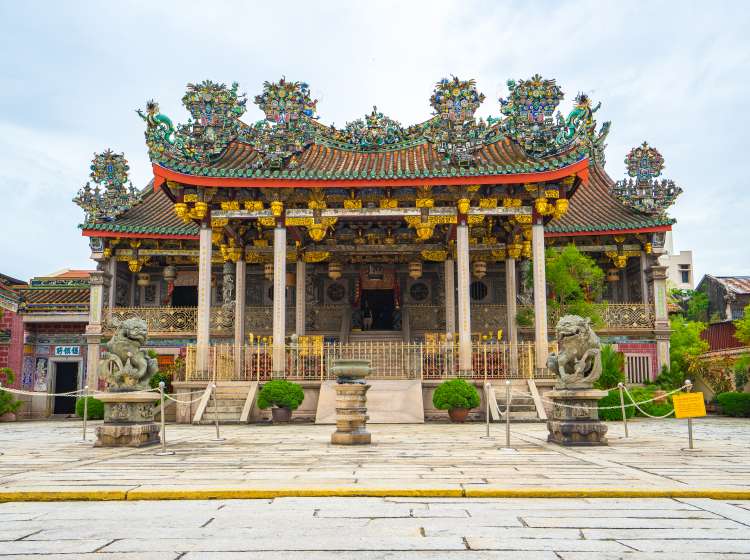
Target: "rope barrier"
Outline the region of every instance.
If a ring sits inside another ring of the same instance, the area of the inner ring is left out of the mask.
[[[164,393],[164,397],[176,403],[183,404],[191,404],[199,401],[203,398],[202,395],[195,399],[186,401],[177,399],[168,394]]]
[[[592,410],[596,409],[601,410],[608,410],[621,409],[622,405],[599,407],[592,407],[577,405],[569,405],[550,400],[540,396],[541,401],[561,407],[566,408],[582,410]],[[685,384],[684,385],[663,395],[655,397],[636,403],[629,394],[632,402],[624,405],[624,407],[631,407],[659,400],[681,391],[689,385]],[[525,396],[531,396],[531,394],[521,391],[513,390],[514,393]],[[653,417],[656,418],[665,418],[663,417]]]
[[[639,405],[656,399],[652,399],[648,401],[644,401],[639,403],[636,403],[632,395],[629,391],[627,387],[623,385],[623,389],[633,403],[636,409],[646,416],[650,418],[657,419],[663,419],[675,413],[674,408],[666,414],[658,416],[652,415],[644,411]],[[658,397],[660,398],[665,398],[666,396]]]

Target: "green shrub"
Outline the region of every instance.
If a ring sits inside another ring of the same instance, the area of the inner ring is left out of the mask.
[[[296,410],[304,399],[304,393],[300,385],[284,380],[279,379],[272,380],[264,384],[258,396],[258,404],[259,408],[264,409],[274,406]]]
[[[620,352],[616,351],[612,345],[602,345],[601,351],[602,373],[600,377],[595,383],[595,387],[599,389],[609,389],[618,385],[618,383],[625,381],[624,370],[624,355]]]
[[[606,397],[604,397],[598,401],[599,412],[599,419],[607,421],[622,421],[622,411],[620,408],[620,395],[619,390],[615,389],[610,391]],[[625,411],[626,418],[632,418],[635,414],[635,407],[631,406],[626,406]],[[624,394],[624,403],[627,405],[633,402],[628,398],[627,394]],[[619,408],[613,409],[606,409],[602,407],[609,407],[612,406],[616,406]]]
[[[664,365],[659,376],[656,378],[655,382],[658,386],[667,391],[679,388],[684,384],[685,378],[685,374],[677,368],[670,368]]]
[[[733,368],[735,385],[736,391],[742,392],[745,386],[748,382],[748,374],[750,370],[750,354],[747,354],[740,357],[734,365]]]
[[[159,371],[150,378],[149,382],[149,386],[154,389],[156,389],[159,387],[159,383],[163,381],[165,385],[164,392],[170,395],[173,391],[172,382],[172,374]]]
[[[721,407],[723,413],[730,416],[739,417],[750,417],[750,393],[727,392],[719,394],[716,398],[717,401]]]
[[[0,390],[0,415],[8,413],[14,413],[22,406],[22,402],[15,399],[13,395],[9,392]],[[9,368],[0,368],[0,381],[3,385],[10,386],[15,382],[15,377],[13,371]]]
[[[645,413],[645,414],[634,407],[636,416],[644,416],[648,415],[657,416],[663,416],[672,410],[671,397],[667,397],[664,402],[658,403],[652,400],[655,394],[655,389],[652,385],[651,387],[638,387],[630,388],[629,391],[634,401],[629,401],[626,393],[625,398],[625,402],[638,402],[640,407]]]
[[[462,379],[453,379],[442,382],[436,389],[433,394],[432,402],[435,407],[440,410],[447,410],[459,408],[471,409],[479,406],[480,402],[479,394],[475,386]]]
[[[100,420],[104,418],[104,411],[103,402],[93,397],[90,396],[85,398],[78,398],[76,401],[75,411],[77,416],[83,418],[84,414],[84,400],[88,399],[87,412],[88,420]]]

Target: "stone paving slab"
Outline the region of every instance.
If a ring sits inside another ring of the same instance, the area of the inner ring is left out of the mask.
[[[278,498],[270,500],[246,500],[127,502],[0,502],[0,559],[163,560],[201,559],[326,560],[332,559],[423,560],[431,559],[487,560],[510,559],[573,560],[733,560],[750,558],[750,524],[746,523],[747,511],[735,502],[712,500],[634,499],[475,499],[307,498]],[[628,516],[633,510],[661,512],[654,518]],[[543,528],[535,528],[532,521],[541,518],[560,521]],[[462,518],[444,517],[450,511],[466,513]],[[667,520],[673,528],[663,529]]]
[[[4,424],[0,434],[0,494],[24,492],[71,492],[83,495],[110,492],[110,499],[172,497],[190,497],[189,492],[198,492],[191,497],[228,498],[233,490],[241,497],[268,497],[301,494],[320,496],[330,494],[495,496],[504,491],[533,496],[539,491],[579,497],[582,489],[597,497],[619,491],[625,496],[660,491],[686,495],[700,490],[736,492],[738,497],[750,491],[750,419],[707,418],[694,421],[697,452],[688,452],[685,420],[637,420],[630,423],[631,438],[624,439],[621,423],[609,423],[610,447],[597,448],[564,448],[547,443],[544,424],[512,424],[512,450],[504,450],[504,426],[492,425],[494,439],[482,439],[485,427],[479,424],[372,425],[373,446],[344,447],[330,445],[331,427],[311,425],[233,425],[221,427],[225,442],[216,443],[213,426],[171,425],[167,427],[168,446],[176,455],[156,456],[158,448],[106,449],[79,443],[81,423],[73,421],[50,421]],[[62,498],[82,499],[71,493]],[[90,439],[96,424],[91,422]],[[733,496],[707,494],[716,498]]]

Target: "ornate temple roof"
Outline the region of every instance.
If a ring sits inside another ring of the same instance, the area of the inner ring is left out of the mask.
[[[154,191],[150,184],[137,203],[113,220],[105,222],[95,221],[88,221],[81,226],[85,235],[114,236],[118,234],[125,234],[129,237],[145,236],[149,237],[188,238],[197,237],[199,228],[195,223],[185,223],[174,213],[173,202],[165,192],[161,189]]]
[[[89,271],[73,270],[64,270],[48,276],[32,278],[28,286],[18,289],[20,299],[19,310],[23,313],[30,313],[69,312],[84,313],[88,312],[90,292],[89,279]]]
[[[234,83],[229,87],[209,81],[189,85],[182,101],[191,116],[187,123],[175,125],[169,117],[160,113],[158,103],[149,100],[145,111],[137,111],[146,123],[145,137],[155,176],[149,187],[139,193],[129,186],[125,156],[108,151],[96,155],[91,166],[94,189],[87,184],[74,200],[87,212],[83,235],[98,237],[139,237],[190,239],[198,236],[197,222],[174,213],[175,204],[188,194],[196,200],[196,188],[245,187],[266,200],[275,187],[303,193],[299,188],[323,188],[330,199],[339,201],[355,188],[363,199],[376,190],[381,198],[404,190],[466,188],[477,185],[499,197],[529,184],[549,185],[553,190],[572,178],[569,211],[547,223],[548,235],[554,236],[617,231],[664,231],[675,222],[664,212],[681,190],[672,181],[656,180],[663,167],[662,155],[645,143],[633,149],[625,159],[630,179],[614,182],[604,170],[604,143],[610,127],[608,121],[598,128],[594,115],[598,109],[584,93],[576,95],[573,109],[565,117],[556,110],[564,94],[556,82],[537,75],[528,80],[508,81],[509,97],[499,99],[501,118],[484,121],[474,116],[484,98],[472,80],[444,79],[437,83],[429,100],[435,116],[422,123],[406,127],[376,110],[338,129],[317,121],[317,101],[312,99],[308,84],[288,81],[266,82],[254,101],[265,113],[265,119],[250,125],[240,120],[247,100]]]
[[[623,205],[611,192],[615,183],[600,165],[594,165],[590,174],[588,185],[578,189],[570,201],[568,212],[562,216],[554,219],[546,225],[546,233],[552,235],[566,235],[588,232],[610,232],[628,230],[640,230],[662,228],[668,229],[676,221],[663,214],[651,215],[642,213],[631,207]]]
[[[265,112],[266,118],[250,126],[238,119],[245,113],[245,95],[239,94],[236,83],[229,87],[208,81],[189,85],[182,102],[192,115],[187,124],[175,126],[170,118],[160,113],[158,103],[151,101],[140,115],[147,123],[146,139],[158,187],[164,179],[205,186],[220,186],[198,178],[227,178],[226,186],[248,186],[296,181],[344,182],[353,186],[402,180],[439,180],[444,184],[513,182],[558,179],[574,173],[552,173],[586,160],[600,160],[609,123],[596,130],[595,111],[588,97],[580,93],[575,99],[575,106],[566,118],[554,111],[564,95],[554,81],[535,76],[529,80],[509,81],[510,96],[499,100],[504,119],[476,120],[475,112],[484,99],[473,80],[441,79],[435,86],[430,101],[435,116],[425,122],[406,127],[376,111],[339,129],[316,121],[317,101],[311,98],[308,84],[288,81],[266,82],[254,102]]]

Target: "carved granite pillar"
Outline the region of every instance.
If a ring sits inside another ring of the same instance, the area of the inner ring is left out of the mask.
[[[470,298],[469,289],[470,281],[468,225],[464,222],[457,226],[457,244],[458,284],[458,314],[459,324],[458,328],[459,336],[459,375],[469,375],[472,371],[471,319],[470,312]]]
[[[273,332],[272,365],[272,373],[274,377],[284,378],[286,370],[285,335],[286,325],[286,228],[282,225],[277,225],[274,230],[273,255]]]
[[[517,298],[516,265],[516,260],[513,258],[506,258],[505,264],[506,298],[507,320],[507,338],[509,346],[509,367],[511,375],[515,377],[518,372],[519,367],[518,344],[518,329],[516,320],[517,310],[516,302]]]
[[[211,301],[211,278],[212,256],[212,231],[208,221],[201,224],[199,235],[198,291],[197,325],[196,332],[196,371],[203,373],[209,370],[210,319]]]
[[[655,313],[654,330],[657,346],[657,362],[658,370],[656,376],[660,372],[663,366],[669,366],[670,362],[669,353],[670,348],[669,344],[670,328],[667,303],[667,288],[666,284],[667,276],[667,266],[655,265],[651,267],[651,273],[653,285],[654,313]]]
[[[296,275],[295,298],[295,331],[298,336],[305,336],[306,332],[305,317],[306,319],[306,264],[304,260],[298,259],[296,263]]]
[[[543,373],[547,366],[548,344],[547,311],[546,290],[545,252],[544,239],[544,225],[539,217],[532,226],[532,244],[535,322],[535,363],[537,375]]]
[[[96,270],[90,274],[89,280],[90,286],[89,311],[89,320],[85,332],[87,344],[86,382],[92,391],[98,390],[98,376],[100,349],[104,318],[103,313],[105,294],[108,294],[110,273],[100,270]]]
[[[234,333],[234,366],[236,379],[241,379],[245,333],[246,266],[243,252],[243,256],[236,261],[235,280],[236,287],[235,292]]]
[[[445,305],[445,317],[446,333],[454,335],[456,331],[455,286],[455,263],[453,259],[447,259],[444,263]]]

